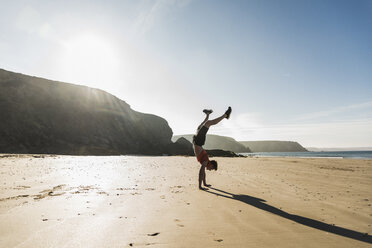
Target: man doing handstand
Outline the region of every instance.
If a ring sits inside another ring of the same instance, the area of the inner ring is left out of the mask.
[[[206,183],[206,176],[205,169],[210,170],[217,170],[217,161],[213,160],[210,161],[206,151],[201,147],[205,144],[206,136],[210,126],[215,125],[225,118],[229,119],[232,110],[230,106],[227,111],[221,116],[213,120],[209,120],[209,115],[214,111],[210,110],[202,110],[206,115],[206,117],[202,123],[201,123],[197,129],[197,134],[193,136],[193,146],[195,155],[197,159],[201,166],[199,173],[199,189],[204,189],[201,185],[203,181],[203,185],[208,187],[211,186]]]

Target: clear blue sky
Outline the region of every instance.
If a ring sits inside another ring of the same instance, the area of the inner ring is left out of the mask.
[[[168,0],[160,1],[40,1],[1,1],[0,32],[0,68],[32,75],[104,89],[129,103],[135,110],[156,114],[167,119],[175,134],[193,133],[203,117],[202,108],[212,108],[216,111],[212,117],[222,114],[230,104],[233,108],[232,118],[211,129],[209,133],[230,136],[238,140],[295,140],[306,146],[331,147],[372,146],[372,0],[343,1],[339,0],[303,1],[299,0],[217,1]]]

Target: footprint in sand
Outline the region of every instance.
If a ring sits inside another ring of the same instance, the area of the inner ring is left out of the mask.
[[[12,189],[20,190],[30,188],[32,187],[28,186],[18,185],[20,186],[16,186],[16,187]]]
[[[138,244],[138,245],[142,246],[146,245],[145,246],[155,245],[157,243],[141,243],[143,244]],[[132,247],[134,246],[134,243],[130,243],[129,246]]]
[[[152,234],[147,234],[147,236],[156,236],[160,234],[161,233],[157,232]]]
[[[134,188],[124,188],[120,187],[122,188],[116,188],[116,190],[136,190],[136,188],[132,187]]]
[[[103,194],[108,196],[110,195],[106,192],[102,191],[98,191],[97,194],[99,194],[103,195]]]
[[[177,224],[177,226],[181,227],[185,227],[184,226],[183,224]],[[182,222],[178,219],[174,219],[175,222]]]
[[[38,192],[42,194],[33,195],[34,199],[35,200],[39,200],[44,198],[48,196],[59,196],[64,194],[67,192],[60,192],[56,193],[55,191],[59,191],[63,189],[66,185],[65,184],[61,184],[61,185],[56,186],[51,189],[48,189]]]
[[[182,193],[184,191],[174,190],[176,191],[171,191],[171,193]]]
[[[12,200],[16,200],[20,198],[27,197],[30,195],[19,195],[17,196],[9,197],[5,198],[1,198],[0,201],[0,202],[3,201]]]

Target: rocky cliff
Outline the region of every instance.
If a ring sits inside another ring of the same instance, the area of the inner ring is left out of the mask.
[[[247,147],[249,147],[252,152],[305,152],[308,151],[297,142],[289,141],[240,141],[240,143]]]
[[[92,155],[109,154],[146,154],[159,155],[165,153],[169,154],[175,149],[171,141],[172,131],[166,120],[154,115],[137,112],[131,109],[127,103],[104,91],[83,86],[53,81],[11,72],[0,69],[0,153],[39,153]]]
[[[236,152],[234,153],[250,152],[250,149],[238,142],[234,139],[230,137],[215,135],[210,135],[208,134],[206,138],[206,142],[203,148],[209,150],[219,149],[222,150]],[[172,137],[173,142],[181,137],[183,137],[192,143],[192,139],[193,135],[189,134],[185,135],[177,135]]]

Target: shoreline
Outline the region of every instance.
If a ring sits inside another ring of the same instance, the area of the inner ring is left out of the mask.
[[[355,159],[372,160],[372,151],[329,151],[319,152],[310,151],[306,152],[263,152],[243,153],[239,153],[245,156],[252,157],[273,157],[278,158],[282,157],[299,158],[322,158],[345,159]]]

